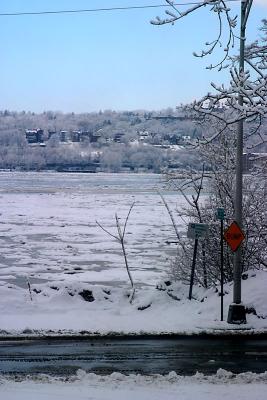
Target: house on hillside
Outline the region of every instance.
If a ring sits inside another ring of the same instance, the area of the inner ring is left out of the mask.
[[[151,137],[148,131],[144,130],[136,132],[138,133],[138,140],[141,142],[147,141]]]
[[[95,143],[101,138],[101,134],[98,130],[97,132],[89,132],[89,138],[91,143]],[[84,135],[88,133],[86,132],[81,133]]]
[[[25,135],[27,140],[29,144],[42,143],[43,143],[44,139],[43,137],[44,135],[44,131],[41,129],[26,129],[25,131]]]
[[[114,136],[114,142],[119,143],[121,143],[122,139],[122,137],[126,134],[122,133],[116,133]]]
[[[101,136],[99,132],[85,131],[72,131],[71,134],[71,141],[74,142],[83,142],[87,141],[91,143],[94,143],[98,141],[98,140]]]
[[[176,133],[168,133],[164,135],[163,138],[164,141],[170,143],[172,145],[176,145],[180,142],[181,138],[181,135]]]
[[[61,130],[59,134],[59,138],[60,142],[67,142],[69,138],[69,132],[64,130]]]

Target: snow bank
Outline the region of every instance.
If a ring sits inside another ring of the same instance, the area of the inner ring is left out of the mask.
[[[155,287],[145,287],[137,289],[133,304],[129,303],[130,288],[110,287],[99,285],[92,285],[82,282],[75,282],[57,281],[31,285],[30,290],[22,288],[13,284],[1,283],[0,288],[0,331],[1,335],[10,334],[75,334],[79,333],[102,334],[126,334],[195,333],[226,330],[240,328],[253,331],[267,331],[267,271],[254,271],[247,274],[242,282],[243,298],[244,303],[247,308],[247,324],[243,326],[231,326],[224,321],[220,322],[220,297],[217,288],[206,290],[200,287],[195,286],[193,290],[193,300],[188,300],[188,287],[180,283],[161,282]],[[225,288],[224,305],[224,314],[226,319],[229,305],[232,300],[232,284],[227,284]]]
[[[250,400],[253,398],[257,400],[262,400],[266,398],[266,393],[267,373],[257,375],[250,372],[236,375],[224,370],[218,370],[217,374],[212,376],[206,376],[198,373],[194,376],[190,377],[179,376],[174,371],[165,376],[159,375],[146,376],[136,375],[131,375],[127,376],[117,372],[107,376],[101,376],[79,370],[75,376],[65,378],[61,377],[52,377],[45,375],[41,375],[25,377],[16,376],[10,377],[4,376],[0,377],[0,392],[5,400],[17,400],[32,399],[38,397],[39,400],[45,400],[62,399],[69,400],[74,398],[78,400],[92,399],[96,400],[111,399],[146,400],[158,400],[162,399],[167,400],[183,400],[196,398],[199,400],[218,400],[226,398],[238,400]]]

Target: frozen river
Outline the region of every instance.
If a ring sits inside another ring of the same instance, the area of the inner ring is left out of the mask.
[[[62,280],[122,285],[128,280],[119,243],[100,229],[95,220],[116,235],[114,216],[116,212],[123,222],[128,212],[130,205],[135,202],[128,224],[126,234],[129,263],[135,282],[144,285],[152,285],[166,274],[174,249],[167,245],[166,241],[174,237],[173,231],[168,214],[157,192],[158,189],[165,190],[161,175],[147,174],[74,174],[47,172],[38,173],[30,172],[4,172],[0,173],[0,242],[1,246],[0,261],[0,282],[11,282],[23,287],[27,286],[27,279],[33,283],[57,280]],[[165,191],[166,199],[173,209],[180,203],[179,196]]]

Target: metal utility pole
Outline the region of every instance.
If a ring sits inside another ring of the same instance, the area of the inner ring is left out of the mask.
[[[241,284],[242,262],[242,248],[241,245],[234,255],[234,275],[233,298],[233,303],[230,305],[228,315],[228,323],[232,323],[237,324],[246,323],[246,317],[245,308],[241,301]],[[235,206],[235,219],[241,229],[242,229],[242,214],[243,182],[243,129],[244,121],[242,120],[238,121],[237,133],[236,166],[236,183]],[[244,63],[246,32],[246,27],[247,21],[253,1],[254,0],[241,0],[240,46],[239,65],[239,77],[244,73]],[[242,94],[239,94],[238,99],[238,104],[243,107],[243,98]]]
[[[223,236],[223,219],[221,219],[220,228],[220,243],[221,257],[220,273],[221,299],[221,321],[223,321],[223,309],[224,285],[224,255]]]

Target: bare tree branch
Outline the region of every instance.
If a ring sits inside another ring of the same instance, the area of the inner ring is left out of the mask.
[[[125,239],[124,241],[126,229],[129,218],[129,217],[134,206],[135,202],[133,202],[130,207],[123,226],[123,230],[121,227],[118,215],[115,212],[115,219],[118,236],[115,235],[110,232],[106,229],[97,221],[96,222],[99,227],[110,236],[114,238],[118,241],[120,242],[122,250],[125,265],[132,289],[131,296],[130,294],[129,302],[132,303],[135,293],[135,288],[134,284],[129,267],[126,250],[125,247]]]
[[[113,234],[106,229],[96,220],[96,224],[105,232],[112,237],[119,241],[120,241],[120,237],[118,237]]]

